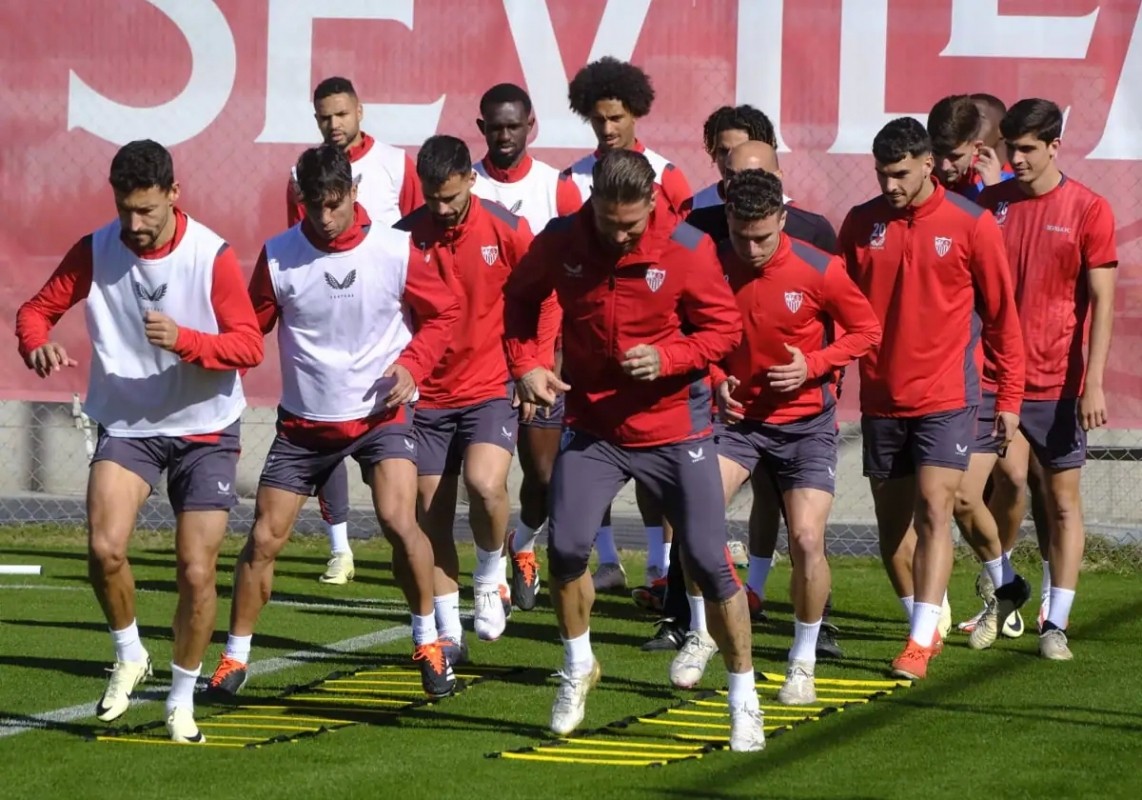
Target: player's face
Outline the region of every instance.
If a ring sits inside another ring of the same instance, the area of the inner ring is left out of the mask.
[[[347,94],[342,93],[323,98],[315,103],[315,119],[326,144],[331,144],[344,149],[355,143],[359,136],[363,110],[357,99]]]
[[[749,140],[748,133],[742,130],[732,129],[719,133],[715,139],[715,145],[712,157],[722,179],[726,180],[726,161],[731,150],[738,145]]]
[[[1044,142],[1033,134],[1028,134],[1006,142],[1009,160],[1016,179],[1022,183],[1031,183],[1041,176],[1053,161],[1057,153],[1060,141]]]
[[[535,124],[534,116],[529,116],[521,103],[502,103],[489,108],[485,117],[477,121],[478,126],[486,141],[490,160],[498,167],[505,168],[515,165],[525,155],[528,138]]]
[[[156,186],[145,189],[139,189],[126,194],[114,193],[115,201],[123,237],[138,250],[143,251],[153,249],[160,240],[173,220],[173,209],[179,195],[179,189],[177,181],[170,190],[164,190]]]
[[[437,186],[421,185],[427,207],[436,221],[445,227],[454,227],[462,221],[467,212],[470,202],[471,190],[475,180],[475,171],[463,175],[458,174],[450,176],[443,184]]]
[[[591,201],[594,214],[596,228],[604,247],[622,254],[632,252],[647,230],[654,205],[654,198],[648,201],[624,204],[605,202],[593,196]]]
[[[622,102],[616,99],[605,99],[597,102],[589,117],[589,121],[597,139],[599,151],[605,152],[616,149],[628,149],[635,143],[635,118]]]
[[[958,145],[948,152],[933,154],[937,176],[945,186],[951,186],[956,184],[967,176],[971,170],[978,151],[977,144],[974,140]]]
[[[882,193],[893,208],[902,209],[910,205],[920,194],[929,180],[933,167],[933,157],[929,154],[915,157],[908,156],[892,164],[876,163],[876,171]]]
[[[784,226],[786,218],[786,211],[783,209],[767,217],[756,220],[740,220],[731,213],[727,212],[727,218],[731,244],[738,257],[755,269],[760,269],[771,260],[780,242],[780,233]]]
[[[312,228],[327,241],[332,241],[349,229],[354,220],[354,205],[357,195],[357,187],[354,185],[349,192],[341,195],[330,194],[305,204],[305,214]]]

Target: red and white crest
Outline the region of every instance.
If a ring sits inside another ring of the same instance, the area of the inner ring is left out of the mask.
[[[481,246],[481,252],[483,259],[488,266],[492,266],[497,260],[499,256],[499,249],[497,245]]]
[[[785,304],[792,313],[796,313],[801,307],[803,303],[803,293],[798,291],[788,291],[784,293]]]
[[[663,284],[666,276],[665,270],[656,268],[648,268],[646,272],[645,278],[648,286],[652,292],[657,292]]]
[[[935,249],[939,257],[945,256],[951,248],[952,240],[950,237],[941,237],[937,236],[934,240]]]

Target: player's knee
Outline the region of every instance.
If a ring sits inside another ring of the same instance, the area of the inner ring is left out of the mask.
[[[570,539],[560,536],[549,537],[548,552],[549,573],[552,580],[561,583],[568,583],[576,580],[586,573],[588,569],[592,543],[589,537],[584,537],[580,540]]]
[[[189,592],[191,596],[202,595],[215,590],[216,582],[216,565],[206,558],[199,558],[187,559],[179,558],[176,567],[176,579],[181,591]]]
[[[266,514],[257,514],[248,539],[246,549],[252,561],[273,561],[284,546],[290,534],[290,526],[282,523],[273,516]]]
[[[974,518],[979,509],[983,504],[983,499],[973,492],[965,492],[962,488],[957,490],[954,501],[953,514],[959,524],[966,527],[971,526]]]
[[[423,534],[418,525],[415,510],[415,505],[411,503],[395,503],[379,504],[377,510],[377,519],[385,538],[391,542],[395,540],[406,542],[410,539]]]
[[[789,530],[789,545],[792,552],[794,562],[803,561],[814,561],[818,558],[824,558],[824,530],[813,524],[793,523]]]
[[[687,561],[687,579],[697,585],[705,599],[716,602],[723,602],[731,598],[739,592],[741,587],[730,565],[728,551],[723,550],[722,555],[717,558],[711,556],[696,558],[692,556]]]
[[[1010,464],[1001,460],[999,468],[993,471],[993,479],[996,489],[1010,493],[1021,493],[1027,490],[1029,485],[1029,473],[1026,465]]]
[[[124,568],[127,562],[127,555],[126,538],[109,535],[94,528],[91,533],[88,553],[89,571],[105,574],[113,574]]]
[[[506,480],[499,475],[488,473],[465,475],[465,486],[470,500],[478,500],[484,505],[490,505],[507,500],[507,489]]]

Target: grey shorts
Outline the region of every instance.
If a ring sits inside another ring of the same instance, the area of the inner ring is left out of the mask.
[[[866,415],[861,418],[864,476],[872,478],[885,479],[912,476],[921,466],[936,466],[966,471],[974,444],[977,438],[977,406],[907,418],[874,417]]]
[[[984,454],[998,454],[1000,450],[1003,440],[993,435],[996,416],[996,394],[984,391],[981,396],[981,400],[977,415],[977,430],[976,437],[972,452]]]
[[[521,426],[538,428],[557,429],[562,427],[565,407],[564,394],[559,394],[553,406],[549,409],[537,408],[534,418],[529,422],[520,422]]]
[[[416,409],[413,423],[418,446],[418,475],[459,475],[465,451],[473,444],[494,444],[514,454],[519,425],[518,411],[507,398],[495,398],[478,404],[455,409]]]
[[[1045,468],[1055,470],[1079,468],[1085,464],[1087,447],[1087,432],[1083,429],[1078,417],[1079,400],[1075,397],[1056,400],[1023,400],[1020,417],[1020,428],[1040,463]]]
[[[728,425],[716,425],[718,454],[736,463],[752,474],[758,469],[764,470],[774,481],[781,492],[799,488],[815,488],[834,494],[835,490],[839,438],[834,412],[830,409],[812,417],[783,424],[760,423],[747,420]]]
[[[107,461],[115,463],[141,477],[154,491],[162,475],[166,471],[168,499],[175,514],[192,511],[229,510],[237,505],[236,476],[240,452],[240,421],[236,421],[219,434],[192,438],[176,437],[129,438],[112,436],[101,428],[92,462]]]

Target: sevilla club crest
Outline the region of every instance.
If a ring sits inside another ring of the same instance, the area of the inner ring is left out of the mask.
[[[803,293],[798,291],[789,291],[784,293],[785,303],[790,312],[795,313],[801,308],[803,301]]]
[[[663,284],[666,276],[665,270],[656,268],[648,268],[646,272],[645,278],[648,286],[652,292],[657,292]]]
[[[499,251],[498,246],[494,245],[481,247],[481,252],[483,259],[488,266],[491,266],[495,264],[499,256]]]
[[[952,239],[949,237],[935,237],[934,241],[935,249],[939,257],[944,257],[950,250],[952,243]]]

